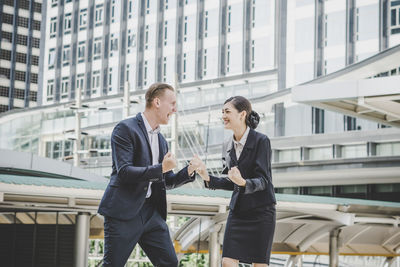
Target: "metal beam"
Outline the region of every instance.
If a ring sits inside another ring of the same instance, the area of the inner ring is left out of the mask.
[[[382,246],[386,246],[387,244],[393,240],[398,236],[400,235],[400,231],[396,233],[395,234],[388,237],[382,244]]]
[[[349,244],[358,237],[372,228],[372,226],[367,226],[363,228],[364,229],[358,230],[358,231],[354,233],[354,235],[348,237],[347,240],[343,240],[343,245],[347,245]]]
[[[300,251],[305,251],[313,244],[328,234],[332,229],[336,229],[338,227],[334,225],[325,225],[320,228],[312,233],[299,243],[298,247]]]

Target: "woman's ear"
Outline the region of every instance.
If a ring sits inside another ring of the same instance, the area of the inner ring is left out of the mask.
[[[240,116],[241,120],[244,120],[245,121],[247,113],[244,109],[241,113],[240,111]]]

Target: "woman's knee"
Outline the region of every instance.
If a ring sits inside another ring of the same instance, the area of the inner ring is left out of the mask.
[[[222,257],[222,267],[234,267],[238,266],[239,261],[231,258],[224,257],[223,259]]]

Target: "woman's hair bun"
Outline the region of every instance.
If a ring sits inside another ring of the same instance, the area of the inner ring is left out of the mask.
[[[254,129],[258,126],[260,119],[260,117],[258,113],[253,110],[253,112],[252,110],[248,117],[248,126],[253,129]]]

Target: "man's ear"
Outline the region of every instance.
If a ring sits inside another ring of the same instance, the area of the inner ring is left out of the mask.
[[[157,109],[160,105],[160,100],[157,96],[155,99],[154,97],[154,101],[153,99],[155,107],[157,107]]]

